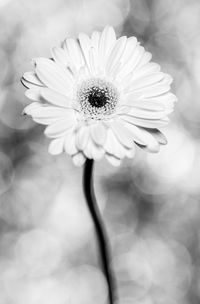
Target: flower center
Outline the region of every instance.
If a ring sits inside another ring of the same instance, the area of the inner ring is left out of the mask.
[[[98,78],[94,78],[83,81],[77,89],[77,99],[80,104],[82,112],[87,116],[91,118],[98,119],[104,118],[106,116],[113,114],[115,110],[119,97],[118,91],[113,84],[105,80]]]
[[[106,91],[102,90],[98,87],[93,87],[92,86],[91,91],[88,97],[88,102],[89,102],[91,106],[99,108],[105,106],[109,99],[109,97]]]

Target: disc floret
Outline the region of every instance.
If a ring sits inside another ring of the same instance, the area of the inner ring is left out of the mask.
[[[110,115],[114,113],[118,102],[119,96],[118,91],[112,83],[100,78],[91,78],[93,79],[84,80],[80,85],[77,90],[77,99],[80,105],[82,112],[87,116],[94,119],[99,119]]]

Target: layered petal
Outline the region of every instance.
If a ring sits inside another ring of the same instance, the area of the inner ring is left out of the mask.
[[[166,117],[165,117],[161,119],[151,119],[137,118],[131,115],[124,114],[119,117],[124,121],[134,125],[139,126],[146,128],[159,128],[165,126],[167,123],[168,125],[169,119]]]
[[[133,141],[131,132],[125,127],[123,123],[119,121],[116,121],[111,124],[111,127],[115,135],[121,144],[127,148],[132,148],[133,146]]]
[[[61,66],[62,67],[67,67],[71,65],[71,59],[68,54],[68,53],[65,52],[62,48],[58,47],[54,47],[52,50],[52,56],[55,62]]]
[[[99,43],[99,59],[103,69],[106,65],[108,61],[108,58],[113,48],[116,41],[116,35],[114,29],[110,26],[106,26],[103,31],[100,38]]]
[[[78,150],[83,151],[86,147],[90,138],[90,130],[89,126],[86,125],[85,127],[84,125],[82,126],[77,130],[76,137],[76,146]]]
[[[74,154],[72,157],[73,162],[75,165],[80,167],[81,166],[85,163],[86,159],[86,158],[82,152],[77,152],[79,153]]]
[[[96,145],[91,138],[90,136],[89,139],[85,148],[84,151],[83,150],[85,156],[90,159],[99,160],[103,157],[104,153],[104,149],[101,147]]]
[[[74,112],[73,110],[58,108],[59,107],[50,106],[46,104],[42,104],[38,102],[36,102],[29,105],[24,109],[24,113],[32,116],[33,120],[41,124],[48,125],[56,122],[61,120],[64,121],[71,122],[75,125],[75,117]]]
[[[132,133],[134,142],[142,147],[147,149],[150,152],[154,153],[159,151],[159,143],[156,138],[152,135],[151,130],[148,130],[148,131],[143,128],[138,127],[134,125],[128,124],[127,127]]]
[[[71,120],[61,119],[59,119],[49,125],[45,130],[45,134],[47,137],[54,138],[62,136],[66,134],[69,130],[73,128],[74,124],[75,123]]]
[[[74,155],[78,153],[79,151],[76,146],[76,133],[74,129],[70,129],[69,132],[67,132],[64,136],[64,150],[67,154],[72,155]]]
[[[41,86],[41,87],[45,85],[41,82],[41,81],[37,76],[35,72],[31,71],[29,72],[25,72],[23,75],[22,80],[25,81],[25,82],[31,84],[29,85]]]
[[[90,131],[91,137],[95,144],[99,146],[103,146],[105,142],[107,133],[106,128],[104,124],[100,122],[95,123],[97,124],[92,124],[90,127]]]
[[[72,100],[66,96],[55,91],[51,89],[47,88],[43,88],[40,90],[40,94],[44,100],[45,100],[53,105],[60,107],[68,108],[72,107]]]
[[[89,57],[90,51],[91,46],[92,48],[91,40],[86,34],[82,33],[80,33],[79,36],[79,41],[81,49],[84,59],[85,64],[88,69],[88,70],[91,74],[90,56]]]
[[[36,66],[35,70],[38,77],[45,85],[46,86],[51,89],[63,94],[69,97],[72,96],[73,78],[69,71],[68,70],[63,68],[56,64],[53,60],[42,58],[35,60],[36,64]]]
[[[26,97],[27,97],[32,100],[36,101],[40,101],[42,102],[41,98],[41,94],[40,93],[41,89],[37,87],[35,87],[28,89],[25,93]]]
[[[114,76],[114,73],[116,73],[118,67],[119,70],[120,66],[120,59],[124,51],[126,45],[127,37],[123,36],[124,37],[119,38],[116,42],[108,58],[108,60],[106,66],[106,74],[109,76]]]
[[[54,139],[50,142],[48,150],[49,153],[53,155],[57,155],[63,152],[64,146],[64,137],[61,137]]]
[[[81,67],[85,65],[85,63],[84,59],[80,45],[76,39],[71,38],[67,38],[65,41],[64,46],[66,53],[69,59],[69,61],[76,69],[77,72]]]
[[[107,155],[111,155],[115,157],[116,158],[120,159],[124,158],[125,152],[125,148],[120,142],[111,128],[107,130],[107,138],[105,143],[104,148],[107,154]]]
[[[120,166],[121,162],[121,159],[116,158],[114,155],[106,154],[105,156],[109,163],[116,167]]]
[[[113,166],[118,166],[124,157],[130,158],[134,157],[136,145],[150,152],[158,152],[161,145],[165,145],[168,141],[159,129],[169,123],[168,114],[172,112],[177,99],[175,95],[170,92],[172,80],[171,76],[162,72],[159,64],[151,62],[152,55],[141,46],[136,37],[129,37],[123,36],[117,39],[114,29],[110,26],[106,26],[102,32],[95,31],[89,36],[81,32],[77,39],[69,37],[63,42],[62,47],[53,47],[51,54],[53,59],[39,58],[34,59],[34,71],[24,73],[21,81],[27,89],[26,96],[33,101],[30,105],[26,106],[23,113],[31,116],[34,121],[46,126],[45,135],[51,139],[49,146],[49,153],[55,155],[65,152],[71,156],[75,165],[79,166],[83,165],[86,159],[100,160],[104,156]]]

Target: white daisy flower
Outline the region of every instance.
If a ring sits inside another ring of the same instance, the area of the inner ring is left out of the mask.
[[[173,107],[176,97],[170,92],[171,76],[160,71],[160,66],[154,62],[150,62],[152,55],[143,48],[135,37],[128,38],[124,36],[117,39],[113,28],[107,25],[102,33],[94,31],[90,37],[85,34],[81,33],[77,39],[68,38],[63,42],[62,47],[56,47],[52,49],[52,59],[38,58],[34,59],[34,71],[25,73],[22,78],[22,83],[27,87],[26,96],[34,101],[24,109],[24,113],[30,115],[35,122],[46,125],[45,135],[52,139],[49,148],[49,152],[54,155],[64,152],[72,156],[75,165],[82,165],[86,158],[98,160],[105,156],[112,165],[119,165],[121,160],[125,157],[133,158],[136,144],[142,148],[151,152],[158,152],[159,146],[166,143],[166,138],[158,129],[168,123],[167,115],[173,111]]]

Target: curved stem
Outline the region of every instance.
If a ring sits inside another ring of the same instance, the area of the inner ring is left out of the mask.
[[[83,187],[85,196],[90,213],[92,217],[96,232],[98,240],[100,253],[101,255],[103,272],[104,272],[107,282],[108,286],[109,300],[110,304],[114,304],[114,285],[113,278],[110,266],[109,250],[108,245],[108,240],[105,228],[99,211],[95,196],[93,184],[93,160],[87,159],[86,158],[85,169],[84,167],[83,178]]]

